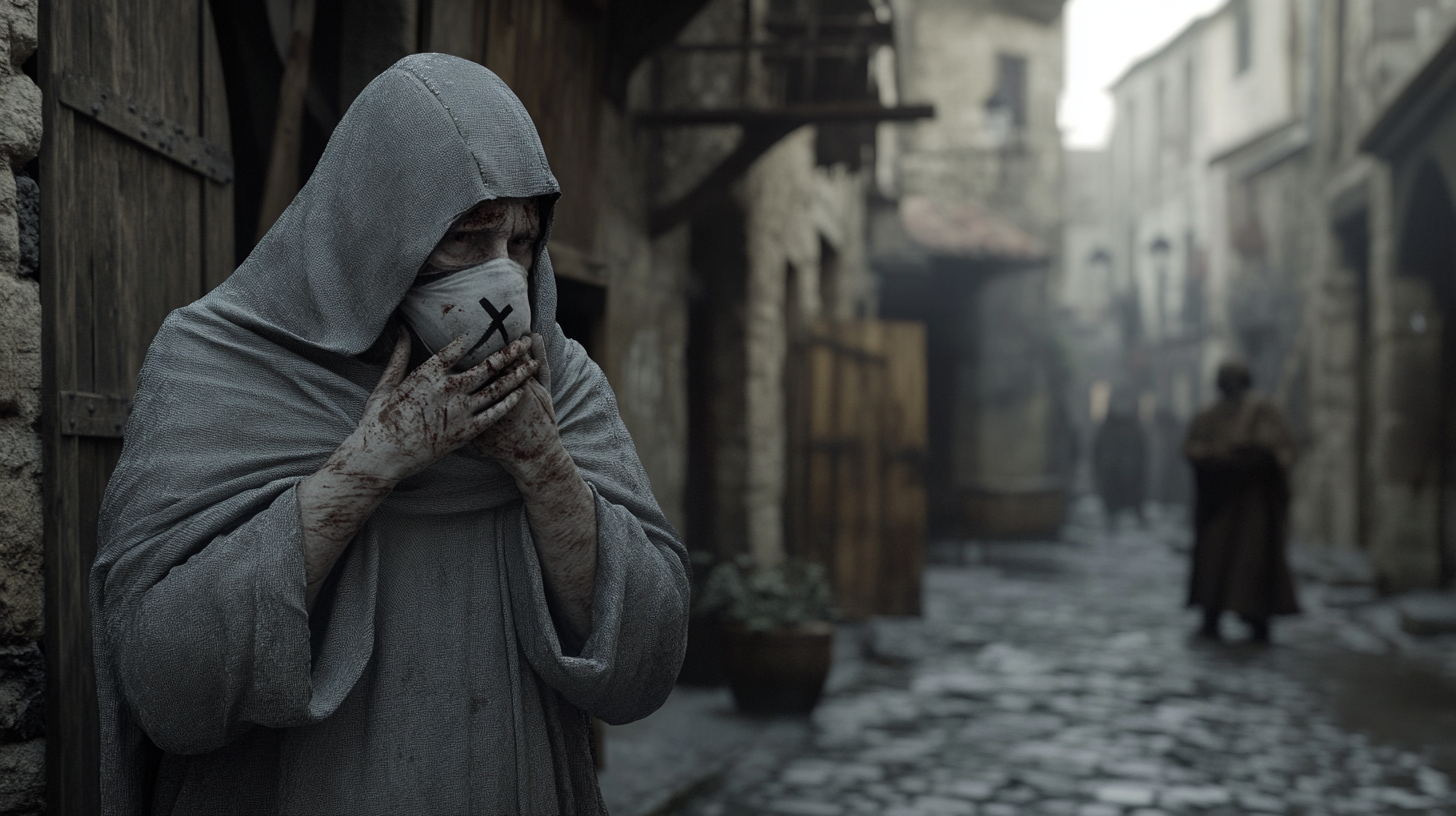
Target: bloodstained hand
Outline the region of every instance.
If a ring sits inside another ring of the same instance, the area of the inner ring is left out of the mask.
[[[460,337],[406,376],[411,342],[408,332],[402,332],[390,361],[366,404],[363,418],[320,470],[301,481],[297,488],[304,553],[307,604],[310,611],[321,586],[345,548],[400,480],[419,472],[472,439],[510,413],[526,393],[519,387],[539,368],[536,360],[523,357],[532,342],[524,337],[465,372],[453,375],[449,370],[465,354],[466,340]]]
[[[595,498],[561,441],[548,387],[535,379],[527,380],[519,389],[523,397],[500,419],[472,441],[476,450],[498,461],[516,482],[524,499],[527,517],[542,570],[548,602],[576,634],[583,639],[591,632],[591,606],[593,601],[597,551],[597,523]],[[544,344],[537,334],[531,352],[544,360]]]

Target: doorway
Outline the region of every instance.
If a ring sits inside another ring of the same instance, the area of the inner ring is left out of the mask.
[[[1439,335],[1425,342],[1435,346],[1434,387],[1418,390],[1434,403],[1428,408],[1419,405],[1401,406],[1415,414],[1427,416],[1431,426],[1427,431],[1432,444],[1424,456],[1434,456],[1439,508],[1436,523],[1438,582],[1446,587],[1456,575],[1456,212],[1441,168],[1429,159],[1417,169],[1414,183],[1405,204],[1399,247],[1399,268],[1403,274],[1422,279],[1430,286],[1435,315],[1418,310],[1405,317],[1413,338],[1439,331]]]

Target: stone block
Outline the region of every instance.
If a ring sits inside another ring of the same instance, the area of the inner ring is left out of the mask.
[[[956,798],[928,795],[923,795],[916,798],[913,802],[913,808],[925,816],[975,816],[977,809],[976,805],[966,800]]]
[[[45,681],[44,658],[36,642],[19,646],[0,647],[0,742],[10,743],[27,741],[44,735],[44,701]]]
[[[865,631],[867,652],[872,659],[888,663],[911,663],[924,658],[928,651],[924,635],[924,622],[922,618],[895,617],[873,617],[868,623]]]
[[[11,68],[17,72],[22,64],[34,53],[38,46],[38,0],[6,0],[0,3],[0,32],[6,37],[0,45],[6,48],[6,61]]]
[[[1095,792],[1095,796],[1098,801],[1103,803],[1122,806],[1149,806],[1154,804],[1156,800],[1156,790],[1150,786],[1132,783],[1115,783],[1099,786]]]
[[[40,190],[36,181],[27,176],[17,174],[15,178],[16,190],[16,212],[19,265],[19,273],[25,276],[35,277],[39,272],[40,238]]]
[[[23,743],[0,745],[0,813],[19,815],[24,814],[38,814],[44,812],[45,780],[45,738],[38,738]]]
[[[11,166],[16,166],[26,163],[38,155],[41,143],[42,129],[40,90],[30,78],[22,73],[0,79],[0,153],[8,159]]]
[[[0,174],[0,274],[14,274],[17,270],[20,257],[20,249],[15,176],[6,168]],[[0,162],[1,169],[4,162]]]
[[[802,799],[782,799],[769,803],[769,809],[771,813],[787,816],[841,816],[843,809],[838,805],[832,803]]]
[[[11,417],[33,435],[31,425],[38,419],[40,410],[41,360],[41,310],[38,284],[33,280],[18,278],[0,268],[0,324],[6,331],[0,334],[0,423]],[[38,458],[16,461],[8,452],[0,463],[0,468],[26,466],[32,461],[38,463]],[[5,226],[0,216],[0,231]],[[9,175],[0,172],[0,179]]]
[[[0,643],[22,643],[40,638],[43,628],[43,580],[42,506],[39,484],[31,475],[0,477]]]
[[[1416,635],[1432,635],[1456,633],[1456,595],[1445,593],[1415,593],[1402,598],[1396,603],[1400,614],[1401,628],[1408,633]]]
[[[1233,797],[1227,789],[1217,786],[1180,786],[1166,789],[1160,797],[1159,804],[1166,808],[1175,809],[1193,807],[1205,808],[1229,804]]]

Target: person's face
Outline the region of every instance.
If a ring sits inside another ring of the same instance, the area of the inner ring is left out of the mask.
[[[535,199],[505,198],[485,201],[457,219],[431,253],[420,273],[426,275],[450,272],[475,266],[490,260],[508,257],[529,271],[532,267],[540,232],[539,205]]]

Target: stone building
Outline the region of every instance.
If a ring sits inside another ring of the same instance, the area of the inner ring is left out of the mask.
[[[1130,357],[1133,373],[1144,378],[1154,405],[1169,405],[1175,416],[1208,396],[1211,368],[1225,355],[1248,358],[1260,387],[1281,402],[1297,434],[1301,452],[1293,474],[1293,537],[1310,545],[1366,554],[1382,587],[1392,592],[1447,584],[1456,569],[1456,495],[1449,443],[1450,386],[1446,243],[1450,236],[1449,137],[1443,134],[1456,8],[1439,0],[1232,0],[1127,73],[1117,86],[1118,118],[1112,148],[1120,200],[1129,201],[1120,229],[1125,262],[1132,266],[1144,342]],[[1187,357],[1174,357],[1171,326],[1187,333]]]
[[[1062,85],[1063,37],[1061,0],[896,0],[896,61],[901,98],[934,103],[936,119],[883,128],[876,199],[871,210],[871,259],[880,279],[881,315],[927,322],[931,443],[927,467],[932,528],[944,535],[1015,537],[1048,535],[1060,526],[1072,446],[1062,395],[1062,363],[1052,335],[1049,290],[1060,257],[1062,161],[1056,107]]]
[[[1429,91],[1442,71],[1441,48],[1456,21],[1456,8],[1436,0],[1323,0],[1288,4],[1289,115],[1213,158],[1222,191],[1227,281],[1213,297],[1225,315],[1228,347],[1252,360],[1257,375],[1286,409],[1301,446],[1293,477],[1292,535],[1303,543],[1365,553],[1382,588],[1394,592],[1446,584],[1452,575],[1452,494],[1446,444],[1447,386],[1444,281],[1439,248],[1450,231],[1442,213],[1439,123],[1427,112],[1444,103]]]
[[[1260,388],[1282,396],[1291,388],[1292,373],[1285,364],[1300,325],[1297,281],[1307,265],[1308,249],[1285,244],[1300,237],[1282,218],[1296,212],[1278,197],[1302,189],[1300,180],[1277,176],[1299,166],[1308,143],[1309,57],[1313,53],[1307,28],[1313,5],[1300,0],[1264,2],[1232,0],[1129,69],[1113,86],[1116,116],[1110,147],[1114,181],[1113,210],[1117,296],[1127,302],[1127,385],[1142,392],[1142,410],[1152,438],[1151,499],[1183,503],[1190,498],[1190,479],[1181,454],[1182,431],[1195,411],[1213,396],[1212,371],[1224,357],[1247,358]]]
[[[1065,407],[1076,441],[1076,468],[1069,488],[1083,494],[1094,487],[1090,466],[1093,440],[1117,390],[1119,398],[1131,392],[1124,371],[1124,351],[1137,324],[1129,322],[1128,307],[1134,305],[1127,297],[1132,288],[1115,276],[1127,274],[1125,266],[1116,265],[1112,249],[1118,245],[1113,227],[1115,211],[1110,156],[1106,150],[1067,150],[1064,156],[1064,205],[1065,219],[1061,273],[1055,295],[1058,335],[1065,358]]]
[[[880,495],[853,498],[837,489],[811,490],[813,462],[836,455],[813,426],[810,389],[827,389],[815,373],[838,377],[811,348],[839,345],[835,327],[849,325],[875,334],[876,288],[868,266],[865,238],[866,204],[875,169],[876,121],[929,116],[928,105],[897,105],[897,77],[884,65],[900,23],[888,5],[856,0],[712,0],[651,64],[649,108],[638,115],[658,127],[662,174],[655,198],[654,230],[686,230],[689,252],[686,365],[688,422],[685,532],[690,548],[705,562],[746,552],[764,566],[794,555],[826,563],[846,614],[919,610],[919,567],[906,561],[903,580],[886,582],[871,562],[923,551],[923,541],[915,541],[924,516],[902,533],[884,520],[845,524],[838,508],[853,512],[887,501]],[[848,416],[883,395],[872,390],[854,396],[839,415]],[[879,446],[882,440],[868,431],[849,441]],[[905,546],[887,547],[882,543],[899,534]],[[831,471],[843,463],[818,464]]]
[[[160,320],[226,278],[310,172],[341,114],[368,80],[407,53],[437,50],[484,63],[511,85],[532,115],[563,190],[550,249],[558,277],[560,324],[604,367],[663,510],[691,539],[726,554],[748,551],[769,563],[783,556],[787,459],[785,386],[793,328],[816,318],[871,314],[874,295],[862,236],[875,121],[889,117],[869,81],[871,50],[892,38],[890,22],[868,2],[775,3],[714,0],[587,3],[566,0],[371,0],[345,8],[337,1],[186,2],[160,15],[126,0],[50,4],[37,25],[35,2],[0,3],[6,51],[0,148],[11,162],[0,197],[0,280],[9,328],[0,357],[0,420],[7,466],[0,476],[0,655],[0,812],[95,813],[97,751],[86,578],[95,547],[96,505],[120,446],[137,367]],[[785,48],[819,27],[806,13],[870,41],[846,59],[840,42],[804,76],[781,58]],[[45,541],[45,672],[40,666],[42,527]],[[37,157],[42,103],[47,127],[46,150]],[[114,42],[151,43],[146,49],[113,49]],[[37,226],[37,189],[46,203]],[[683,71],[671,57],[696,61]]]
[[[1366,549],[1385,588],[1396,590],[1448,585],[1456,569],[1456,494],[1451,422],[1453,400],[1451,300],[1452,170],[1450,94],[1456,12],[1449,3],[1415,0],[1393,3],[1353,0],[1330,8],[1322,68],[1318,241],[1321,275],[1317,335],[1313,344],[1311,421],[1316,430],[1310,478],[1305,482],[1307,530],[1333,547]]]

